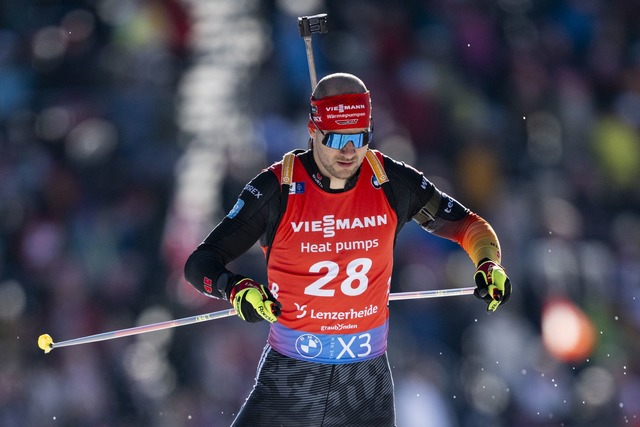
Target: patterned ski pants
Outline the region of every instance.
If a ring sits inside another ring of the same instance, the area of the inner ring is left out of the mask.
[[[293,359],[280,354],[267,345],[260,361],[255,385],[231,427],[357,427],[395,427],[394,389],[391,372],[386,354],[371,360],[347,364],[322,364]]]

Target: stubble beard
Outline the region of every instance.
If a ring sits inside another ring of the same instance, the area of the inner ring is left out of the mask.
[[[336,160],[329,164],[325,163],[324,166],[327,171],[334,177],[340,179],[349,179],[353,177],[356,173],[358,168],[358,164],[356,160],[352,163],[351,163],[349,168],[345,168],[338,165],[338,161]]]

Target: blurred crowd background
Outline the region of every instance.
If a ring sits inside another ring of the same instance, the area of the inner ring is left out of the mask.
[[[515,288],[510,302],[490,316],[473,296],[392,302],[389,354],[396,386],[399,427],[571,426],[582,427],[640,426],[640,11],[638,0],[277,0],[5,0],[0,3],[0,423],[3,427],[228,426],[253,384],[257,362],[267,334],[267,324],[249,325],[234,317],[125,338],[56,349],[46,355],[35,345],[38,335],[48,333],[57,341],[225,309],[227,304],[198,295],[181,277],[185,258],[233,205],[244,184],[287,150],[307,147],[306,125],[310,87],[304,44],[297,29],[297,16],[329,13],[329,33],[313,39],[318,76],[341,70],[361,76],[372,93],[375,128],[374,147],[423,171],[438,187],[490,221],[502,240],[503,261]],[[473,265],[460,248],[408,224],[397,241],[393,292],[472,286]],[[232,264],[235,270],[265,281],[262,254],[257,248]]]

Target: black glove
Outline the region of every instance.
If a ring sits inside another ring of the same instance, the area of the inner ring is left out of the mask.
[[[475,297],[483,300],[488,303],[487,311],[492,312],[496,310],[500,304],[506,303],[510,296],[512,287],[509,279],[503,267],[498,263],[488,259],[483,259],[478,266],[474,278],[477,287],[474,292]]]
[[[230,300],[239,317],[244,320],[250,323],[255,323],[264,319],[272,323],[277,321],[277,317],[281,315],[281,303],[276,300],[271,293],[268,288],[248,278],[244,278],[234,285],[230,293]]]

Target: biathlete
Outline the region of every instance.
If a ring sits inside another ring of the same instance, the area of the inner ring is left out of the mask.
[[[360,79],[350,74],[338,73],[327,76],[319,81],[312,94],[309,119],[310,149],[291,153],[260,173],[247,184],[232,209],[190,256],[185,265],[185,277],[196,289],[207,296],[229,300],[241,318],[248,322],[266,320],[272,324],[259,365],[255,385],[233,423],[234,427],[255,426],[395,426],[393,381],[386,353],[389,314],[388,303],[396,237],[406,223],[412,219],[430,234],[457,242],[469,256],[475,266],[476,296],[486,302],[488,311],[493,311],[510,298],[511,284],[502,266],[499,239],[487,221],[435,187],[421,172],[370,148],[372,133],[370,93]],[[267,285],[226,268],[227,264],[249,250],[259,240],[267,260]]]

